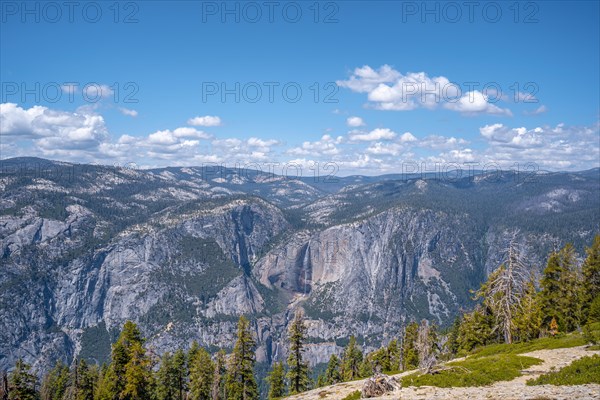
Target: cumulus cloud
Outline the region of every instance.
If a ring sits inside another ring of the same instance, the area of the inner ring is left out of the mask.
[[[351,117],[349,117],[346,122],[349,127],[357,127],[364,126],[365,124],[362,118],[355,116]]]
[[[510,110],[501,108],[490,102],[488,96],[476,90],[463,93],[461,87],[444,76],[430,77],[424,72],[402,74],[388,65],[385,65],[376,70],[368,66],[355,69],[349,79],[337,81],[338,86],[347,88],[357,93],[367,93],[368,104],[375,109],[384,110],[407,111],[419,108],[434,109],[442,105],[447,109],[466,114],[492,114],[511,115]]]
[[[187,122],[188,125],[196,126],[211,127],[220,126],[222,123],[220,117],[207,115],[208,116],[197,116],[189,119]]]
[[[351,141],[367,141],[388,140],[392,139],[396,137],[396,133],[391,130],[387,128],[377,128],[367,133],[367,132],[356,130],[349,132],[349,137]]]
[[[308,141],[303,142],[301,146],[288,149],[286,153],[290,155],[300,156],[304,155],[321,156],[329,156],[341,154],[341,150],[336,146],[341,143],[342,143],[343,139],[340,135],[336,139],[325,133],[320,140],[312,142]]]
[[[544,105],[540,105],[539,107],[532,111],[524,111],[523,113],[526,115],[539,115],[544,113],[547,112],[547,107]]]
[[[34,106],[28,109],[24,109],[12,103],[5,103],[0,105],[0,135],[16,140],[30,139],[46,154],[56,154],[60,150],[69,149],[90,150],[96,148],[98,144],[108,138],[108,133],[103,117],[93,113],[77,111],[73,112],[57,111],[41,106]]]
[[[445,108],[467,114],[477,114],[481,113],[490,114],[495,114],[512,116],[512,112],[508,109],[503,109],[489,102],[488,101],[488,96],[479,91],[475,90],[476,91],[467,92],[455,102],[449,102],[444,105]]]
[[[122,114],[127,116],[136,117],[138,116],[138,112],[135,110],[122,107],[120,107],[119,110]]]

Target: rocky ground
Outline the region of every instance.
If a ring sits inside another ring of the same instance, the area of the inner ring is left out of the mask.
[[[428,400],[490,400],[494,399],[503,400],[549,400],[600,399],[600,385],[552,386],[554,385],[527,386],[526,381],[549,371],[553,368],[559,369],[584,356],[595,354],[600,354],[600,351],[588,351],[585,346],[571,348],[534,351],[523,355],[542,359],[543,363],[522,371],[523,375],[511,381],[498,382],[492,385],[484,387],[450,388],[422,387],[406,387],[377,399]],[[332,400],[341,399],[357,390],[361,390],[364,380],[349,382],[318,389],[288,398],[295,400],[317,400],[328,399]],[[409,371],[394,377],[399,378],[413,372]]]

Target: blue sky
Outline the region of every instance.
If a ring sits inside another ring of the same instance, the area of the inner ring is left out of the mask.
[[[28,155],[71,161],[150,166],[252,163],[296,163],[307,168],[313,163],[338,163],[340,175],[400,172],[404,162],[417,162],[430,168],[447,163],[508,166],[533,163],[543,170],[577,170],[600,166],[599,113],[600,109],[599,2],[476,2],[472,11],[462,2],[344,1],[275,2],[271,11],[265,2],[209,2],[193,1],[81,2],[72,11],[63,3],[2,1],[0,72],[1,89],[0,158]],[[303,94],[293,103],[298,87]],[[222,87],[232,91],[222,98]],[[98,87],[103,95],[95,101]]]

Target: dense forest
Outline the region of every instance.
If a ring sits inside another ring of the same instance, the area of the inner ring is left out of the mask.
[[[542,276],[537,278],[516,241],[509,243],[505,262],[496,269],[473,295],[476,305],[472,311],[459,316],[449,329],[441,330],[427,320],[409,322],[398,335],[378,350],[365,354],[353,336],[340,356],[332,354],[325,371],[314,381],[308,364],[303,355],[308,339],[302,311],[297,311],[288,331],[289,353],[286,362],[274,362],[267,378],[269,389],[267,395],[271,400],[313,388],[371,376],[376,372],[392,373],[419,368],[424,374],[434,371],[439,363],[488,344],[525,342],[541,337],[556,337],[575,330],[589,333],[591,342],[600,340],[590,335],[599,330],[589,328],[600,322],[600,235],[596,235],[582,263],[578,263],[573,246],[569,244],[549,255]],[[185,399],[244,400],[260,398],[255,368],[255,343],[249,319],[241,316],[237,328],[237,339],[231,353],[220,350],[212,354],[194,341],[189,348],[159,355],[145,346],[145,339],[135,322],[127,321],[112,348],[110,362],[101,366],[89,364],[83,359],[75,359],[70,366],[60,362],[40,380],[29,364],[19,360],[11,371],[1,373],[0,400],[181,400]]]

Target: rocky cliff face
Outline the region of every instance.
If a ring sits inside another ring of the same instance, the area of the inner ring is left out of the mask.
[[[74,355],[104,361],[121,324],[128,319],[138,322],[157,351],[171,350],[197,340],[205,346],[232,347],[237,319],[242,313],[251,317],[258,342],[257,358],[263,362],[286,358],[286,328],[294,309],[301,306],[307,313],[310,339],[308,357],[312,363],[325,362],[354,333],[365,346],[376,346],[394,336],[411,319],[429,318],[445,325],[462,309],[473,306],[468,294],[502,261],[502,249],[512,229],[521,227],[520,239],[529,247],[533,268],[541,268],[547,251],[570,240],[580,248],[598,231],[600,182],[597,172],[543,177],[534,184],[517,186],[507,181],[449,183],[419,180],[346,185],[333,195],[303,182],[256,176],[250,181],[226,171],[215,181],[190,168],[147,171],[117,170],[88,166],[78,177],[26,175],[4,167],[1,174],[0,241],[0,370],[10,367],[19,356],[42,370],[59,358],[69,363]],[[74,167],[58,163],[54,168]]]

